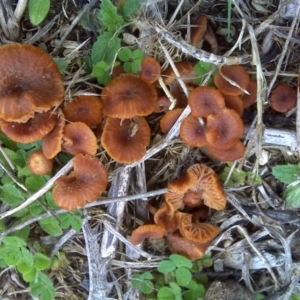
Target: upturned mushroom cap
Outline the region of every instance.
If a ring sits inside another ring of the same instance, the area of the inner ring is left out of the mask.
[[[33,174],[41,176],[46,174],[52,169],[53,165],[53,159],[47,159],[43,153],[43,151],[41,150],[36,150],[29,155],[27,159],[27,164],[29,169]]]
[[[206,134],[207,144],[211,146],[220,150],[227,150],[233,147],[237,143],[244,132],[244,125],[242,120],[238,114],[232,109],[224,108],[222,112],[216,115],[212,114],[207,117],[206,130]]]
[[[51,131],[52,131],[56,124],[57,120],[57,116],[50,112],[45,112],[43,113],[36,113],[34,118],[28,120],[26,123],[8,122],[4,120],[0,120],[0,127],[3,133],[8,137],[14,141],[22,143],[30,143],[41,139]]]
[[[132,163],[142,158],[146,152],[146,148],[150,143],[150,137],[151,133],[147,121],[142,117],[138,117],[133,120],[129,119],[120,120],[122,119],[107,118],[103,131],[101,138],[101,143],[104,148],[107,152],[111,158],[120,163]]]
[[[236,160],[241,158],[244,154],[246,149],[244,145],[241,141],[238,141],[236,145],[231,148],[227,150],[221,150],[208,146],[207,147],[208,152],[215,158],[223,162],[228,162]]]
[[[175,214],[167,203],[163,203],[161,206],[154,215],[154,222],[155,224],[164,228],[166,233],[171,233],[178,229],[178,225],[176,215],[176,211]]]
[[[223,108],[225,108],[225,103],[224,98],[222,94],[219,90],[214,87],[204,86],[199,86],[193,90],[190,94],[188,99],[188,103],[191,108],[191,114],[198,118],[206,117],[211,114],[216,114],[222,111]]]
[[[148,84],[141,79],[137,76],[132,74],[121,74],[120,76],[114,79],[104,87],[101,96],[103,103],[103,112],[106,116],[123,119],[126,118],[131,118],[137,116],[145,116],[151,114],[154,110],[156,106],[157,98],[157,93],[156,88],[152,85]]]
[[[92,96],[86,96],[82,95],[75,98],[67,103],[63,109],[64,114],[66,119],[71,122],[80,122],[84,123],[90,127],[94,126],[100,122],[102,118],[102,101],[100,97]]]
[[[171,110],[167,111],[161,119],[160,122],[160,127],[162,132],[166,134],[167,133],[168,133],[175,123],[180,116],[184,109],[182,108],[178,108]]]
[[[10,122],[26,122],[31,118],[33,118],[35,113],[46,111],[55,106],[57,106],[62,102],[64,95],[64,87],[61,75],[56,64],[49,55],[38,48],[31,45],[23,44],[8,44],[0,46],[0,63],[1,67],[0,74],[0,118]]]
[[[167,238],[170,251],[173,253],[179,254],[184,256],[192,260],[200,259],[205,253],[206,250],[209,245],[209,243],[196,243],[187,239],[181,235],[177,230],[176,232],[167,235]]]
[[[276,111],[284,113],[296,106],[297,98],[297,93],[290,85],[286,84],[278,84],[272,91],[270,97],[270,103],[272,108]]]
[[[159,62],[157,62],[153,57],[149,57],[149,56],[143,59],[141,63],[141,69],[140,78],[144,81],[150,84],[153,83],[158,80],[159,76],[160,76],[161,68]]]
[[[169,207],[171,212],[173,213],[178,210],[180,210],[184,208],[183,197],[184,199],[184,191],[183,193],[179,193],[171,189],[168,189],[167,193],[164,195],[164,199],[166,203],[167,203]]]
[[[250,80],[250,78],[244,66],[240,65],[232,65],[228,66],[224,66],[215,74],[214,78],[214,82],[216,86],[222,93],[230,95],[235,95],[235,96],[243,94],[243,90],[247,90],[246,89]],[[227,79],[222,76],[222,74],[225,76],[237,85],[237,86],[231,84]]]
[[[165,234],[166,233],[165,228],[162,227],[154,224],[149,224],[145,225],[142,225],[135,229],[132,233],[132,235],[130,239],[131,243],[135,245],[141,244],[146,238],[154,239],[155,240],[163,238]]]
[[[190,115],[185,118],[182,122],[180,128],[180,137],[185,144],[191,147],[202,147],[206,145],[207,144],[206,135],[206,125],[204,122],[200,122],[198,118],[190,114]]]
[[[68,210],[72,210],[80,208],[84,206],[86,202],[92,202],[99,198],[106,188],[108,181],[108,173],[105,167],[98,158],[80,154],[75,156],[73,163],[74,167],[74,171],[68,176],[62,176],[57,179],[52,193],[55,203],[60,207]]]
[[[61,112],[58,120],[57,123],[52,131],[47,134],[43,139],[42,146],[42,150],[46,158],[51,159],[55,157],[61,150],[63,131],[65,124],[65,120],[64,116]]]
[[[95,135],[89,127],[85,123],[79,122],[68,124],[64,127],[63,136],[63,141],[62,145],[65,150],[74,155],[80,154],[88,154],[92,155],[96,154],[98,146],[97,145],[97,140]]]

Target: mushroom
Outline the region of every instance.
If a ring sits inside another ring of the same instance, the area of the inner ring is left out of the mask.
[[[77,154],[73,160],[74,170],[70,175],[59,177],[56,181],[52,193],[54,201],[59,207],[69,210],[72,210],[80,208],[84,206],[86,202],[93,202],[105,191],[108,181],[108,173],[105,167],[98,158],[87,155]]]
[[[166,232],[165,228],[162,227],[154,224],[148,224],[137,227],[134,231],[133,229],[132,235],[130,239],[131,243],[135,245],[141,244],[146,238],[154,239],[155,240],[163,238]]]
[[[296,106],[297,100],[297,93],[290,85],[286,84],[278,84],[272,91],[270,97],[270,102],[271,106],[275,111],[284,113]]]
[[[257,82],[253,80],[250,80],[246,89],[249,94],[244,93],[241,98],[243,102],[244,106],[244,108],[248,108],[249,107],[253,104],[255,103],[257,96]]]
[[[160,121],[160,127],[162,132],[166,134],[167,134],[176,122],[177,120],[180,116],[184,109],[182,108],[177,108],[166,112]]]
[[[226,94],[236,96],[243,94],[247,87],[250,80],[250,78],[244,66],[240,65],[231,65],[227,66],[222,66],[222,68],[215,74],[214,78],[214,82],[217,88],[224,94]],[[234,85],[228,81],[228,78],[232,83],[233,81]]]
[[[53,130],[49,133],[43,138],[42,146],[42,150],[46,158],[51,159],[55,157],[61,150],[62,139],[63,135],[63,131],[65,124],[65,120],[64,116],[61,112],[58,120]]]
[[[192,28],[191,31],[191,44],[196,47],[200,49],[202,48],[203,41],[204,36],[207,31],[207,17],[204,15],[200,16],[199,16],[194,23]]]
[[[198,118],[206,117],[211,114],[216,114],[222,111],[225,106],[224,98],[222,94],[219,90],[214,87],[204,86],[199,86],[193,90],[190,94],[188,99],[188,103],[191,109],[191,114]]]
[[[120,163],[132,163],[141,159],[144,155],[146,151],[146,147],[150,144],[150,137],[151,133],[147,121],[142,117],[137,117],[134,119],[124,119],[124,120],[112,118],[107,118],[103,131],[101,138],[101,143],[104,148],[107,152],[111,158]]]
[[[0,121],[0,127],[3,133],[8,137],[14,141],[22,143],[30,143],[41,139],[51,131],[52,131],[56,124],[57,120],[57,116],[51,112],[44,112],[42,113],[36,113],[34,118],[29,119],[26,123],[8,122],[2,119]]]
[[[191,147],[202,147],[206,145],[207,144],[206,135],[206,124],[202,121],[200,122],[198,118],[190,114],[182,121],[180,128],[180,137],[185,144]]]
[[[159,96],[157,100],[156,107],[154,111],[154,112],[159,113],[168,111],[169,108],[171,104],[171,102],[168,98],[167,96],[163,95],[161,96]]]
[[[64,87],[60,72],[56,64],[48,54],[38,48],[31,45],[17,44],[8,44],[0,46],[0,63],[1,67],[0,74],[0,118],[9,122],[20,122],[24,123],[33,117],[36,112],[41,113],[48,110],[53,107],[60,105],[64,96]]]
[[[224,99],[226,107],[233,110],[237,112],[237,114],[241,117],[243,114],[245,106],[245,102],[242,100],[241,96],[236,96],[223,94]],[[245,93],[244,95],[246,95]]]
[[[171,233],[178,229],[178,225],[176,215],[176,211],[175,214],[170,206],[170,205],[165,202],[164,202],[154,215],[154,222],[155,224],[164,228],[166,233]]]
[[[175,66],[177,69],[181,79],[186,82],[194,82],[195,77],[196,79],[196,75],[194,71],[194,63],[186,61],[175,62]],[[170,65],[167,69],[162,72],[162,76],[164,79],[165,84],[169,85],[176,81],[176,77],[177,78],[171,66]]]
[[[101,96],[103,103],[103,113],[107,116],[115,118],[131,118],[137,116],[145,116],[151,114],[154,110],[156,106],[157,98],[157,93],[156,88],[152,85],[148,84],[141,79],[137,76],[132,74],[121,74],[120,76],[114,79],[104,87]]]
[[[82,154],[88,154],[92,155],[96,154],[98,146],[97,145],[97,140],[95,135],[89,127],[85,123],[79,122],[68,124],[64,127],[63,138],[63,142],[62,144],[65,150],[74,155],[81,153]]]
[[[206,134],[207,144],[212,147],[216,148],[220,150],[227,150],[233,147],[237,143],[244,132],[244,125],[242,120],[238,114],[232,109],[224,108],[221,113],[217,114],[212,114],[207,117],[206,130]]]
[[[29,169],[33,174],[41,176],[46,174],[52,169],[53,165],[53,159],[49,159],[45,157],[42,150],[38,150],[31,152],[27,159],[27,164]]]
[[[67,103],[63,109],[64,114],[66,119],[71,122],[80,122],[84,123],[90,127],[94,126],[100,122],[102,118],[102,102],[100,97],[92,96],[86,96],[82,95],[75,98]]]
[[[159,77],[161,72],[161,68],[159,62],[158,62],[152,57],[148,57],[150,56],[143,58],[142,62],[141,63],[141,69],[140,78],[147,83],[151,84],[158,80]]]

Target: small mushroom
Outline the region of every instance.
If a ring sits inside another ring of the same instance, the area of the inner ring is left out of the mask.
[[[144,81],[150,84],[151,84],[158,80],[159,77],[161,72],[161,68],[159,62],[158,62],[152,57],[149,56],[144,58],[143,59],[141,63],[141,69],[140,78]]]
[[[108,173],[105,167],[98,158],[87,155],[77,154],[73,160],[74,170],[70,175],[59,177],[56,181],[52,193],[54,201],[59,207],[69,210],[72,210],[80,208],[84,206],[86,202],[93,202],[105,191],[108,181]]]
[[[135,245],[141,244],[146,238],[154,239],[155,240],[163,238],[165,234],[166,233],[165,228],[162,227],[154,224],[148,224],[146,225],[142,225],[133,230],[132,235],[130,239],[131,243]]]
[[[184,109],[182,108],[177,108],[166,112],[160,121],[160,127],[162,132],[166,134],[167,133],[168,133],[175,123],[180,116]]]
[[[33,174],[41,176],[47,174],[52,169],[53,165],[53,159],[49,159],[45,157],[42,150],[38,150],[31,152],[27,159],[27,164],[29,169]]]
[[[271,106],[275,111],[284,113],[296,106],[297,98],[297,93],[290,85],[286,84],[278,84],[272,91],[270,97],[270,102]]]
[[[225,105],[228,108],[233,110],[237,112],[240,117],[243,115],[245,102],[242,100],[241,96],[237,96],[229,95],[224,94],[223,97],[224,97]],[[245,93],[244,95],[246,95]]]
[[[245,109],[249,107],[253,104],[255,103],[257,96],[257,82],[253,80],[250,80],[246,89],[249,94],[244,93],[241,98],[243,102],[244,106]]]

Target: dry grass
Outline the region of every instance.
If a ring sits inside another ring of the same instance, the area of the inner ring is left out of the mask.
[[[244,140],[247,150],[243,158],[233,163],[231,172],[235,169],[250,171],[262,178],[262,184],[256,185],[248,179],[243,186],[227,187],[228,204],[226,210],[211,214],[209,221],[220,226],[222,231],[207,250],[213,253],[214,267],[205,271],[211,279],[224,279],[224,274],[229,278],[239,281],[253,293],[265,292],[272,295],[277,299],[289,299],[292,292],[298,292],[298,283],[300,275],[299,263],[300,255],[299,251],[298,214],[284,210],[283,188],[271,175],[270,168],[276,164],[298,162],[300,139],[300,106],[286,116],[276,114],[269,109],[268,97],[273,87],[279,82],[284,82],[297,86],[299,58],[299,16],[300,6],[297,1],[255,1],[251,4],[242,0],[233,0],[232,32],[231,41],[227,41],[224,35],[218,35],[222,55],[216,56],[192,48],[187,41],[179,38],[181,29],[187,28],[197,14],[207,14],[215,30],[221,32],[227,27],[226,20],[227,3],[219,1],[174,1],[148,1],[134,21],[139,33],[135,38],[136,46],[160,61],[165,67],[188,57],[205,60],[214,63],[216,67],[225,64],[246,63],[251,76],[257,80],[258,88],[257,104],[247,111],[245,121],[248,125]],[[225,165],[218,162],[199,149],[186,147],[177,137],[181,120],[191,112],[188,106],[167,136],[161,136],[157,125],[161,116],[150,116],[148,120],[152,129],[152,145],[140,161],[126,166],[115,164],[101,148],[98,156],[107,166],[110,176],[110,189],[106,197],[84,207],[84,224],[81,232],[68,231],[59,239],[41,238],[42,243],[47,246],[52,255],[59,251],[62,256],[61,265],[50,273],[50,277],[54,282],[58,299],[137,299],[141,296],[131,288],[130,281],[132,273],[155,269],[160,260],[170,253],[164,243],[147,243],[143,249],[134,246],[127,241],[131,231],[147,219],[146,200],[151,199],[159,200],[169,182],[179,176],[189,165],[200,161],[220,172]],[[64,79],[66,90],[66,101],[76,95],[85,93],[100,94],[102,89],[91,76],[86,76],[83,70],[81,58],[89,54],[95,35],[82,29],[78,24],[84,12],[89,12],[92,19],[97,0],[76,9],[73,2],[69,0],[52,6],[48,23],[35,32],[21,30],[22,42],[46,46],[53,57],[63,57],[69,64]],[[0,272],[1,299],[32,299],[15,269],[8,268]],[[52,187],[57,176],[68,172],[72,166],[71,162],[48,182],[47,186],[30,197],[19,209],[34,201]],[[3,233],[0,237],[48,216],[44,214]],[[286,136],[283,140],[272,138],[271,130]],[[183,90],[188,94],[185,83],[178,78]],[[2,33],[2,43],[10,42]],[[13,211],[8,211],[1,216],[7,218]],[[57,215],[64,210],[52,212]],[[169,4],[167,13],[165,3]],[[287,214],[284,220],[282,212]]]

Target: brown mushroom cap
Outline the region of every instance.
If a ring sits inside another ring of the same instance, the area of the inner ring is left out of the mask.
[[[200,259],[205,253],[206,250],[209,245],[209,243],[196,243],[185,238],[177,231],[175,232],[167,235],[167,237],[169,248],[172,253],[174,253],[182,255],[192,260]]]
[[[36,150],[29,155],[27,159],[27,164],[29,169],[33,174],[41,176],[46,174],[52,169],[53,165],[53,159],[47,159],[43,153],[43,151],[41,150]]]
[[[168,189],[167,193],[164,195],[164,199],[165,201],[168,205],[170,209],[171,213],[173,213],[178,210],[180,210],[184,208],[183,197],[184,199],[184,191],[183,193],[179,193],[171,189]]]
[[[206,125],[204,122],[200,122],[198,118],[190,114],[190,115],[185,118],[182,122],[180,128],[180,137],[185,144],[191,147],[202,147],[206,145],[207,144],[206,135]]]
[[[50,112],[46,112],[42,113],[36,113],[34,118],[30,119],[25,123],[8,122],[4,120],[0,120],[0,127],[4,134],[14,141],[22,143],[30,143],[41,139],[51,131],[52,131],[56,124],[57,120],[57,116]]]
[[[207,32],[207,16],[201,15],[203,16],[199,16],[194,23],[194,24],[191,31],[191,44],[196,47],[198,48],[202,48],[203,40],[204,37],[206,32]]]
[[[64,127],[63,138],[63,142],[62,144],[65,150],[74,155],[81,153],[82,154],[88,154],[92,155],[96,154],[98,146],[97,145],[97,140],[95,135],[89,127],[85,123],[79,122],[68,124]]]
[[[72,101],[67,102],[67,103],[63,109],[64,114],[66,119],[71,122],[80,122],[84,123],[90,127],[94,126],[100,122],[102,118],[102,102],[100,97],[92,96],[86,96],[82,95],[82,96],[75,97]]]
[[[161,206],[154,215],[154,222],[155,224],[164,228],[165,228],[166,233],[170,233],[173,232],[178,229],[178,225],[176,216],[171,208],[167,203],[163,203]]]
[[[148,84],[141,79],[137,76],[132,74],[121,74],[120,76],[114,79],[104,87],[101,96],[103,103],[103,113],[107,116],[115,118],[131,118],[137,116],[145,116],[151,114],[154,110],[156,106],[157,98],[157,93],[156,88],[152,85]]]
[[[243,90],[241,89],[246,89],[250,80],[250,78],[244,66],[240,65],[230,65],[228,66],[224,66],[215,74],[214,78],[214,82],[217,88],[224,94],[233,95],[237,96],[243,94]],[[238,86],[233,85],[222,76],[222,74],[232,81],[235,82]]]
[[[155,240],[163,238],[165,234],[165,228],[162,227],[154,224],[146,224],[148,225],[144,225],[140,226],[133,231],[130,240],[132,244],[136,245],[140,244],[147,238],[153,239]]]
[[[280,112],[286,112],[296,106],[297,100],[297,93],[290,85],[286,84],[278,84],[272,91],[270,97],[270,103],[273,110]]]
[[[168,98],[167,96],[163,95],[161,96],[159,96],[157,100],[156,107],[154,111],[155,112],[157,113],[169,111],[168,110],[171,104],[171,102]]]
[[[227,95],[224,94],[223,96],[225,101],[225,106],[228,108],[233,110],[237,112],[239,116],[242,116],[244,111],[244,106],[245,102],[242,100],[241,96],[237,96]]]
[[[55,157],[61,150],[63,131],[65,124],[65,120],[64,116],[61,112],[60,115],[56,125],[55,125],[54,129],[43,138],[42,146],[42,150],[46,158],[50,159]]]
[[[231,148],[227,150],[221,150],[208,146],[207,147],[208,152],[215,158],[223,162],[228,162],[236,160],[241,158],[244,154],[246,149],[244,145],[241,141],[238,141],[236,145]]]
[[[167,111],[161,119],[160,122],[160,127],[162,132],[166,134],[167,133],[168,133],[175,123],[180,116],[184,109],[182,108],[178,108],[171,110]]]
[[[159,62],[158,62],[152,57],[148,57],[150,56],[143,58],[142,62],[141,63],[141,69],[140,78],[144,81],[150,84],[153,83],[158,80],[159,76],[160,76],[161,68]]]
[[[132,163],[141,159],[144,155],[146,151],[146,147],[150,144],[150,137],[151,133],[147,121],[142,117],[138,117],[133,120],[129,119],[120,120],[122,119],[107,118],[103,131],[101,138],[101,143],[104,148],[107,152],[111,158],[120,163]]]
[[[186,61],[182,61],[180,62],[176,62],[175,65],[180,75],[180,78],[184,81],[194,82],[194,80],[196,77],[196,75],[194,71],[194,63]],[[170,84],[174,82],[176,78],[176,76],[171,66],[170,65],[167,69],[162,72],[162,76],[166,84]]]
[[[211,114],[216,114],[222,111],[225,106],[224,98],[222,94],[219,90],[214,87],[204,86],[199,86],[193,90],[190,94],[188,99],[188,103],[191,108],[191,114],[198,118],[206,117]]]
[[[206,137],[208,145],[209,145],[220,150],[226,150],[231,148],[238,142],[240,137],[244,134],[244,125],[242,120],[238,114],[233,110],[225,108],[222,112],[216,115],[212,114],[207,117],[206,130]]]
[[[0,46],[0,63],[1,67],[0,74],[0,118],[10,122],[25,122],[34,117],[35,112],[41,112],[46,111],[54,106],[58,106],[62,101],[64,96],[64,87],[60,72],[56,64],[48,54],[38,48],[31,45],[23,44],[8,44]]]
[[[248,108],[250,106],[254,103],[255,103],[257,96],[257,82],[253,80],[250,80],[246,89],[249,93],[249,95],[245,93],[243,94],[241,98],[243,102],[244,106],[244,108]]]
[[[80,208],[84,206],[86,202],[93,202],[103,193],[106,188],[108,181],[108,173],[105,167],[98,158],[80,154],[75,156],[73,163],[74,167],[74,171],[68,176],[62,176],[57,179],[52,193],[54,201],[58,206],[68,210],[72,210]]]

